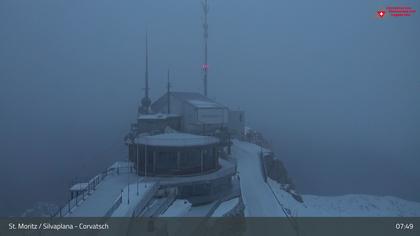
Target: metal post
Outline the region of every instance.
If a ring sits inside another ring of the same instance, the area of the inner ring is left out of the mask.
[[[167,102],[168,104],[167,107],[168,105],[167,109],[167,113],[170,114],[170,71],[168,68],[167,81]]]
[[[212,149],[212,153],[215,158],[214,159],[214,167],[217,167],[218,165],[218,160],[220,157],[220,150],[218,148],[214,147]]]
[[[153,172],[156,173],[156,153],[157,152],[153,151]]]
[[[130,198],[129,200],[130,196],[130,191],[129,176],[130,176],[128,173],[128,183],[127,187],[128,185],[127,190],[127,204],[130,204]]]
[[[130,204],[130,173],[127,173],[127,178],[128,182],[127,189],[127,204]],[[130,162],[128,162],[128,164],[129,166]]]
[[[144,177],[148,176],[147,175],[147,144],[145,144],[145,161],[144,166],[145,164],[144,169]]]
[[[205,171],[204,170],[203,163],[203,151],[201,148],[200,152],[201,160],[201,172]]]
[[[207,43],[208,45],[208,28],[207,17],[209,9],[208,5],[207,0],[204,0],[203,4],[202,2],[203,7],[204,17],[203,27],[204,31],[204,63],[202,67],[202,68],[204,72],[204,76],[203,80],[204,84],[204,96],[207,96],[207,82],[208,62],[208,55],[207,57],[208,48]]]
[[[178,150],[177,155],[177,168],[179,171],[180,167],[180,153]]]
[[[137,197],[139,194],[139,155],[138,148],[138,144],[136,144],[136,156],[137,154],[136,158],[137,160],[136,159],[137,168],[136,166],[137,178]]]

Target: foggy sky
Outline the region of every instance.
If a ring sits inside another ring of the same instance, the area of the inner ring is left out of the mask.
[[[420,202],[420,108],[420,41],[419,12],[410,17],[376,19],[375,12],[393,1],[303,1],[209,0],[209,96],[231,107],[245,110],[248,125],[262,132],[272,142],[275,152],[285,163],[300,192],[323,195],[358,193],[398,196]],[[139,102],[143,95],[145,32],[149,31],[151,94],[154,100],[165,91],[167,68],[171,69],[173,90],[202,92],[202,74],[200,70],[203,59],[202,9],[198,0],[137,0],[121,1],[99,0],[86,1],[80,0],[1,0],[0,5],[0,181],[1,187],[0,215],[16,214],[36,202],[65,200],[68,196],[67,188],[74,176],[88,177],[103,169],[114,160],[126,158],[123,137],[134,120]],[[417,1],[398,1],[402,5],[409,5],[418,11],[420,7]]]

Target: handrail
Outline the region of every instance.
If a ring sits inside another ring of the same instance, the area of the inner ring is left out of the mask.
[[[106,212],[105,217],[110,217],[114,212],[122,203],[122,194],[120,194],[120,196],[116,199],[112,205],[112,207]]]
[[[149,183],[152,184],[152,185],[149,190],[145,193],[142,199],[137,205],[133,211],[132,216],[138,216],[143,210],[146,206],[147,204],[155,194],[157,190],[158,190],[160,186],[159,181],[155,183]]]
[[[93,177],[88,181],[88,185],[86,189],[80,192],[80,194],[64,203],[64,205],[58,209],[55,213],[50,216],[52,217],[61,217],[65,216],[69,214],[73,208],[77,206],[82,202],[90,195],[95,191],[97,186],[108,176],[112,174],[116,174],[118,175],[124,173],[132,173],[133,171],[133,167],[134,166],[130,165],[128,166],[124,166],[120,167],[120,166],[113,168],[108,168],[103,171],[99,174]]]

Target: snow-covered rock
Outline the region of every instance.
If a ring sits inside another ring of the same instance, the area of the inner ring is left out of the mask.
[[[277,198],[282,203],[283,207],[289,211],[291,216],[312,217],[324,216],[325,217],[380,217],[416,217],[420,216],[420,203],[409,201],[395,197],[387,196],[377,196],[361,194],[353,194],[338,196],[326,196],[302,195],[304,203],[297,202],[291,195],[291,194],[282,189],[282,186],[276,182],[268,178],[268,183],[271,187]]]

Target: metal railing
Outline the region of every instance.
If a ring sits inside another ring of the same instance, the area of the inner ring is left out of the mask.
[[[159,188],[160,187],[159,182],[155,182],[157,183],[148,183],[147,182],[146,187],[150,189],[144,194],[144,195],[133,211],[132,213],[132,217],[136,217],[136,216],[140,215],[140,214],[155,194],[156,192]]]
[[[77,195],[66,202],[63,206],[59,208],[56,213],[52,214],[51,217],[63,217],[71,213],[72,209],[80,205],[84,201],[95,191],[97,187],[107,176],[114,175],[125,174],[134,172],[134,168],[132,163],[126,163],[125,165],[112,167],[105,169],[104,171],[90,179],[86,188],[78,193]],[[113,205],[113,208],[118,201],[118,198]]]
[[[110,209],[106,212],[105,217],[110,217],[114,212],[122,203],[122,194],[120,194],[120,196],[115,200]]]
[[[266,157],[263,152],[260,152],[259,154],[259,158],[261,169],[261,173],[265,183],[267,183],[267,179],[268,173],[265,159]]]

